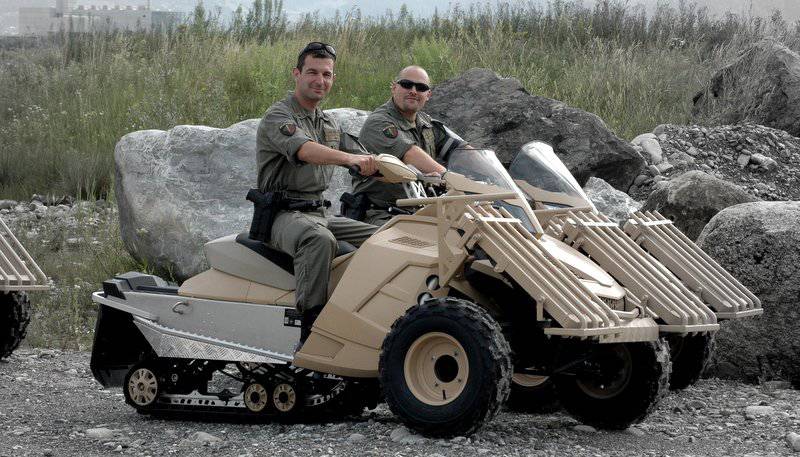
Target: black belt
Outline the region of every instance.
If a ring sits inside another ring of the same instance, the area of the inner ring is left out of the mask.
[[[289,210],[305,212],[308,211],[315,211],[321,208],[329,208],[332,203],[328,200],[309,200],[285,197],[282,202],[282,206],[286,209]]]

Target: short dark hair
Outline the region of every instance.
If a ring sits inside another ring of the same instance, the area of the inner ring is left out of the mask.
[[[319,48],[318,50],[315,50],[303,52],[298,56],[296,67],[298,70],[302,72],[305,62],[306,56],[310,56],[313,58],[326,59],[330,59],[335,62],[336,58],[328,52]]]

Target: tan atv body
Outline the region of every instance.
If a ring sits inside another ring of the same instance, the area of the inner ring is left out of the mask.
[[[30,303],[26,291],[49,290],[47,277],[4,222],[0,218],[0,358],[7,357],[21,342],[24,338],[30,318]]]

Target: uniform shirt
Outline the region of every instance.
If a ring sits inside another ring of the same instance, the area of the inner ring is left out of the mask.
[[[414,123],[404,118],[397,108],[392,99],[375,109],[367,118],[359,134],[359,141],[368,152],[375,154],[391,154],[402,160],[406,152],[415,145],[426,151],[433,158],[441,163],[445,161],[438,156],[447,141],[448,136],[439,122],[432,122],[431,117],[425,113],[418,112]],[[407,198],[402,185],[385,183],[370,179],[365,180],[355,177],[353,181],[354,192],[367,194],[370,201],[375,205],[382,208],[394,205],[396,200],[400,198]]]
[[[291,91],[286,98],[273,104],[266,112],[258,127],[256,141],[256,156],[258,175],[258,187],[262,192],[275,191],[285,191],[290,198],[321,199],[323,191],[328,187],[334,170],[333,165],[316,165],[303,162],[296,156],[299,149],[308,141],[313,141],[331,148],[359,153],[363,151],[356,142],[343,135],[336,119],[317,108],[313,111],[308,111],[300,105]]]

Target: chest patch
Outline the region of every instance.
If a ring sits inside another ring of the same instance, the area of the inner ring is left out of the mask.
[[[296,124],[290,123],[286,123],[282,125],[281,125],[279,129],[282,134],[286,136],[292,136],[296,133],[297,128]]]
[[[398,134],[398,130],[396,126],[392,125],[388,126],[382,130],[382,133],[388,138],[392,139],[397,138]]]

